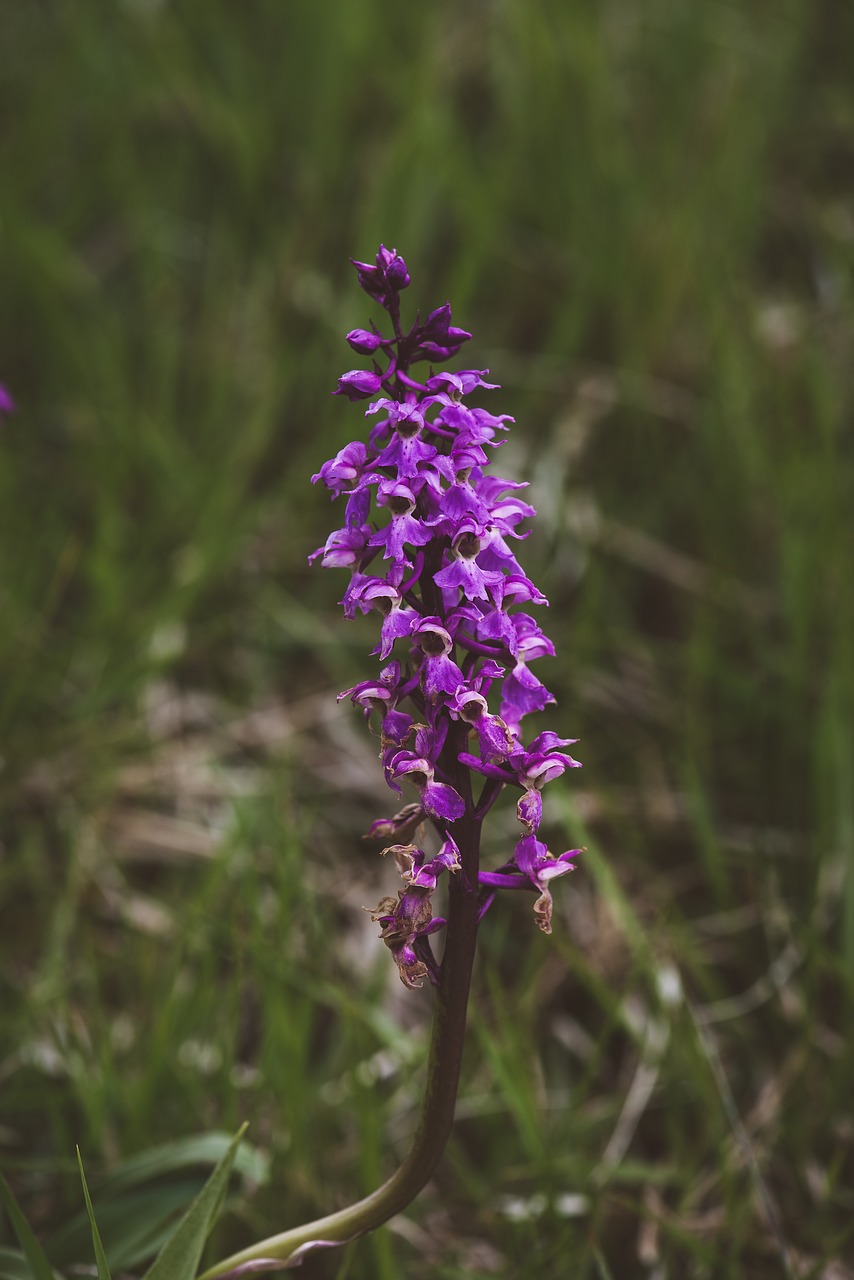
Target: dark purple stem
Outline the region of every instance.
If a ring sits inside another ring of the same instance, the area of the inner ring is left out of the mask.
[[[476,809],[476,816],[482,822],[485,818],[506,784],[506,780],[493,777],[488,779],[484,785]]]

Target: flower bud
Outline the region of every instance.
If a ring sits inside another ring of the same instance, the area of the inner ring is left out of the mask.
[[[374,372],[362,370],[354,370],[345,374],[338,379],[338,389],[332,394],[344,395],[349,399],[354,401],[369,398],[377,393],[381,386],[380,376]]]
[[[351,259],[352,264],[356,269],[360,287],[372,297],[381,298],[385,291],[384,272],[374,265]]]
[[[390,287],[396,291],[400,291],[406,288],[410,283],[410,277],[404,259],[396,254],[386,269],[386,278]]]
[[[380,346],[383,340],[381,334],[363,329],[355,329],[346,334],[346,339],[353,350],[360,354],[371,354]]]

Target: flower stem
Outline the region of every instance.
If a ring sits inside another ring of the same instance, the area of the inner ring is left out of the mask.
[[[345,1243],[374,1229],[405,1208],[425,1186],[440,1160],[452,1128],[464,1045],[469,988],[475,953],[479,914],[478,873],[481,822],[472,813],[470,787],[466,814],[454,824],[454,833],[461,855],[462,869],[450,879],[446,937],[439,985],[436,993],[426,1085],[419,1123],[408,1156],[394,1174],[378,1189],[350,1206],[256,1243],[207,1269],[198,1280],[214,1280],[240,1268],[261,1270],[263,1262],[277,1260],[285,1263],[298,1249],[319,1241]],[[457,761],[452,773],[464,772]]]

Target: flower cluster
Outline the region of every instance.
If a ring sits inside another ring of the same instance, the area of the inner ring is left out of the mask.
[[[401,841],[389,846],[405,882],[396,899],[384,898],[373,915],[408,987],[439,974],[428,939],[445,922],[433,916],[431,899],[441,874],[467,875],[454,834],[479,825],[505,785],[520,789],[517,811],[521,832],[512,856],[495,871],[475,870],[485,911],[498,887],[534,889],[536,922],[547,933],[551,928],[550,880],[573,869],[574,849],[554,857],[539,838],[543,785],[579,764],[564,750],[574,742],[545,731],[523,745],[522,720],[555,700],[530,665],[555,649],[527,608],[548,603],[518,563],[513,544],[527,535],[519,527],[536,512],[519,494],[526,486],[491,474],[488,469],[512,418],[465,404],[472,393],[494,389],[480,370],[436,373],[432,367],[452,357],[472,335],[452,325],[451,305],[441,306],[403,332],[399,294],[411,283],[405,262],[395,251],[381,247],[374,264],[354,262],[361,287],[388,313],[391,331],[353,329],[346,338],[354,352],[371,357],[372,367],[344,373],[334,394],[369,403],[365,413],[373,422],[366,440],[347,444],[311,478],[345,501],[344,522],[309,559],[350,570],[351,578],[342,602],[346,618],[375,611],[382,617],[376,653],[384,664],[378,674],[341,693],[379,723],[382,764],[389,787],[400,794],[407,782],[419,797],[390,819],[375,823],[369,835]],[[442,848],[433,857],[411,840],[429,821],[438,833]],[[416,363],[427,363],[430,375],[418,382],[409,372]],[[472,798],[472,776],[482,778],[478,799]]]

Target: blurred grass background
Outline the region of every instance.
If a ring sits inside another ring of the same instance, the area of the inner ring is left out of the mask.
[[[488,405],[518,418],[500,470],[529,479],[541,515],[524,563],[553,602],[545,623],[560,652],[544,676],[560,703],[541,723],[577,737],[585,769],[548,797],[551,846],[588,845],[582,868],[561,886],[554,937],[535,931],[528,902],[498,902],[483,930],[459,1123],[441,1171],[404,1220],[305,1270],[320,1277],[854,1276],[854,1057],[850,1029],[854,989],[852,267],[854,256],[854,9],[832,0],[764,4],[486,0],[418,5],[203,0],[4,4],[0,70],[0,374],[19,406],[0,433],[1,753],[0,1161],[60,1265],[90,1260],[67,1221],[82,1206],[73,1145],[82,1146],[97,1211],[120,1162],[154,1144],[249,1122],[259,1184],[218,1231],[217,1248],[233,1248],[367,1192],[405,1148],[418,1104],[431,997],[404,993],[365,913],[396,878],[359,836],[389,806],[367,733],[334,693],[372,670],[370,625],[339,620],[343,575],[306,569],[336,514],[307,478],[360,429],[360,410],[328,395],[351,361],[342,334],[372,314],[347,261],[395,244],[412,271],[410,310],[446,301],[476,338],[465,356],[504,385]],[[515,825],[505,809],[494,824],[489,853],[499,857]]]

